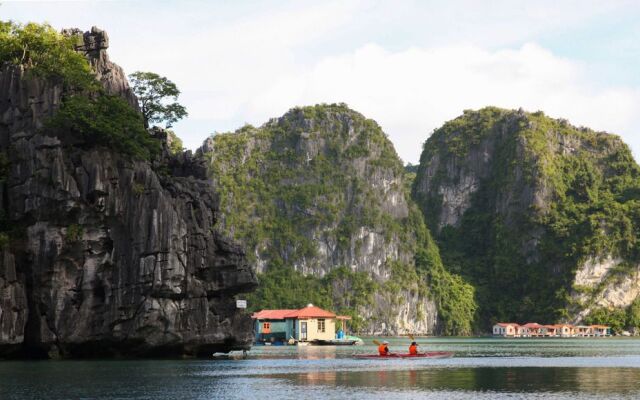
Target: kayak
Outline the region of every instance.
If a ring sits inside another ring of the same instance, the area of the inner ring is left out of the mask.
[[[387,355],[356,355],[355,358],[372,359],[376,359],[407,358],[448,358],[453,356],[454,352],[445,352],[441,351],[439,352],[429,352],[416,354],[414,355],[410,354],[406,354],[394,353]]]

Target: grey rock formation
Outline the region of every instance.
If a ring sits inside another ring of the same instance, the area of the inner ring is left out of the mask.
[[[86,56],[93,70],[96,74],[97,79],[101,82],[107,93],[114,95],[117,94],[125,98],[134,109],[139,110],[137,98],[130,88],[125,74],[122,68],[116,64],[110,61],[107,50],[109,46],[109,40],[107,32],[93,26],[90,31],[84,32],[76,28],[62,30],[62,33],[69,36],[73,35],[79,38],[76,50]]]
[[[219,185],[224,217],[220,221],[230,234],[243,241],[255,269],[263,274],[275,265],[283,265],[309,276],[323,278],[339,267],[345,267],[350,271],[365,274],[380,285],[369,304],[358,308],[358,313],[366,323],[361,328],[362,333],[377,334],[436,333],[438,328],[438,313],[436,305],[425,288],[426,283],[415,275],[407,279],[398,269],[415,273],[414,257],[418,240],[411,227],[423,224],[419,211],[405,189],[404,170],[391,143],[376,123],[343,105],[320,105],[291,110],[282,117],[272,119],[259,128],[245,127],[234,133],[220,134],[208,139],[199,151],[209,155],[215,175],[212,179]],[[341,299],[349,296],[342,292],[351,285],[338,279],[332,282],[334,307],[341,307]]]
[[[541,112],[532,113],[488,107],[477,111],[468,111],[437,130],[425,143],[413,188],[413,196],[423,211],[442,249],[443,260],[477,286],[482,321],[488,329],[491,318],[508,318],[522,322],[533,319],[580,322],[595,309],[626,309],[640,296],[638,257],[632,250],[637,233],[636,203],[640,172],[627,146],[615,135],[572,126],[567,121],[549,118]],[[632,233],[627,236],[618,233],[622,226]],[[624,218],[611,212],[624,208]]]
[[[7,223],[12,227],[9,244],[0,252],[0,357],[25,356],[43,357],[126,356],[197,356],[249,347],[252,337],[251,318],[235,308],[234,295],[254,289],[256,281],[241,248],[219,234],[216,230],[218,201],[207,175],[204,162],[188,153],[173,157],[166,152],[152,163],[132,160],[106,148],[85,148],[67,143],[41,129],[46,118],[54,113],[61,101],[62,87],[27,76],[21,67],[4,66],[0,71],[0,149],[10,164],[1,184],[0,205]],[[121,68],[110,62],[105,51],[108,45],[107,33],[94,28],[85,34],[82,48],[109,93],[121,95],[135,105],[136,101]]]

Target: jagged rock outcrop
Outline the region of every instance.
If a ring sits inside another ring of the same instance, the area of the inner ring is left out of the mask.
[[[134,109],[139,110],[138,100],[129,85],[126,75],[121,67],[110,60],[107,50],[109,46],[109,40],[107,32],[94,26],[90,31],[84,32],[76,28],[68,29],[63,29],[62,34],[69,36],[78,37],[79,41],[76,46],[76,51],[85,55],[98,79],[108,94],[118,95],[126,99],[127,101]]]
[[[571,293],[571,299],[574,304],[570,321],[574,323],[581,322],[596,310],[601,309],[607,310],[626,309],[640,299],[640,262],[629,263],[621,257],[614,258],[606,252],[603,257],[598,258],[592,257],[583,262],[577,270],[573,283],[573,289]],[[637,326],[629,326],[629,329],[638,328]]]
[[[476,286],[480,307],[480,329],[484,331],[495,320],[583,321],[597,308],[624,310],[640,295],[640,283],[638,279],[640,223],[639,217],[640,171],[628,148],[617,136],[572,126],[567,121],[551,119],[540,112],[512,111],[489,107],[478,111],[467,111],[460,117],[448,122],[426,141],[412,192],[434,233],[446,266],[467,278]]]
[[[273,119],[258,128],[246,126],[233,133],[218,134],[207,140],[200,151],[210,157],[216,185],[220,190],[223,215],[222,224],[229,233],[245,244],[251,261],[267,286],[280,286],[285,293],[269,293],[261,289],[262,298],[255,299],[260,307],[298,307],[309,301],[323,304],[338,312],[348,312],[354,316],[353,326],[361,332],[374,334],[433,333],[440,331],[438,306],[428,282],[415,266],[416,252],[430,243],[420,212],[409,197],[403,167],[391,143],[377,124],[345,106],[333,104],[292,109],[282,117]],[[442,268],[437,251],[429,253],[429,262]],[[317,289],[295,289],[306,287],[312,277],[319,285]],[[315,299],[309,291],[325,293]],[[297,273],[308,278],[296,280]]]
[[[216,228],[218,203],[203,160],[186,153],[173,157],[166,151],[152,162],[140,161],[103,147],[88,147],[76,141],[71,144],[43,129],[43,123],[60,106],[63,93],[60,84],[27,75],[23,67],[4,65],[0,71],[0,149],[3,155],[0,205],[3,212],[2,225],[8,227],[8,240],[0,253],[0,357],[25,356],[43,357],[208,355],[214,352],[245,348],[252,342],[251,318],[235,308],[234,295],[254,289],[256,280],[241,248],[221,235]],[[109,94],[118,94],[136,104],[122,69],[109,61],[105,51],[108,44],[106,33],[95,28],[84,36],[83,50]]]

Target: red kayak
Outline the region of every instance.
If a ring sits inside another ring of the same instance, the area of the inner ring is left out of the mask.
[[[386,355],[356,355],[355,358],[374,359],[401,358],[448,358],[453,356],[454,352],[428,352],[424,353],[421,353],[413,355],[411,354],[405,354],[393,353]]]

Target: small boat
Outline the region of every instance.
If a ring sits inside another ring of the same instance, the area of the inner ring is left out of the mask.
[[[388,355],[379,355],[375,354],[371,355],[355,355],[354,358],[371,359],[395,359],[402,358],[400,359],[411,358],[449,358],[453,356],[454,352],[447,352],[442,351],[438,352],[428,352],[416,354],[412,354],[392,353]]]
[[[357,342],[357,340],[343,339],[335,339],[329,340],[317,339],[313,341],[314,346],[315,345],[324,346],[336,346],[355,345]]]

